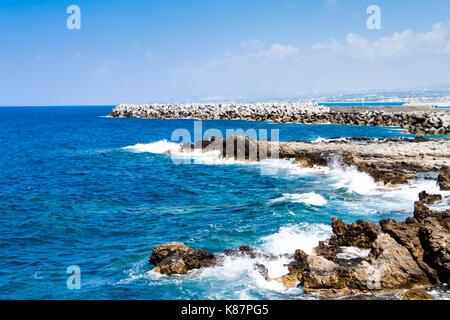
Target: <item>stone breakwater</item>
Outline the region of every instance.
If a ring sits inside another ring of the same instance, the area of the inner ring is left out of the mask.
[[[324,123],[369,126],[399,126],[409,133],[428,135],[450,135],[450,114],[445,112],[425,111],[401,111],[388,112],[380,110],[357,112],[341,112],[310,102],[302,103],[266,103],[244,104],[145,104],[141,105],[133,104],[118,104],[110,114],[111,117],[133,117],[163,119],[180,119],[191,118],[203,120],[214,119],[237,119],[259,121],[273,121],[279,123],[288,123],[286,122],[311,124]]]
[[[282,255],[291,261],[286,265],[289,272],[285,275],[274,279],[270,278],[267,267],[260,261],[268,261],[281,258],[275,255],[258,251],[245,245],[237,249],[229,249],[218,255],[202,250],[194,250],[181,243],[171,243],[159,245],[153,249],[149,262],[156,266],[155,271],[168,275],[179,274],[186,274],[195,269],[220,265],[227,256],[244,257],[255,260],[253,267],[267,281],[275,280],[287,287],[295,287],[301,285],[307,294],[319,294],[332,298],[344,296],[390,294],[402,292],[400,299],[433,299],[426,292],[418,289],[450,282],[450,210],[442,211],[432,211],[426,205],[442,201],[441,195],[430,195],[422,191],[414,205],[414,216],[400,222],[391,219],[383,220],[376,224],[360,220],[348,225],[338,218],[332,218],[333,236],[325,241],[320,241],[311,254],[307,254],[301,250],[296,250],[294,254]],[[342,253],[350,247],[362,253],[358,255],[350,256]]]

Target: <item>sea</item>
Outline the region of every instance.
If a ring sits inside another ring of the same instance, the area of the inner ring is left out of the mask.
[[[222,160],[212,153],[194,153],[188,156],[178,153],[179,140],[173,140],[174,132],[189,132],[195,141],[194,128],[201,126],[204,133],[209,129],[226,134],[228,130],[254,130],[278,135],[280,141],[298,140],[321,141],[336,137],[361,137],[378,138],[415,137],[396,127],[369,127],[323,124],[316,125],[229,120],[165,120],[130,118],[111,118],[107,116],[114,106],[74,106],[70,107],[6,107],[0,108],[0,287],[0,299],[315,299],[304,293],[301,287],[287,289],[275,280],[267,281],[253,268],[254,260],[232,257],[226,258],[223,265],[194,271],[187,275],[165,276],[153,271],[148,259],[156,245],[174,241],[218,254],[227,249],[248,245],[260,251],[276,254],[292,253],[298,248],[310,253],[319,240],[324,240],[332,234],[330,225],[332,217],[341,217],[347,224],[360,219],[373,222],[386,218],[402,220],[413,214],[413,204],[421,190],[449,195],[439,190],[434,180],[419,178],[409,185],[396,188],[381,188],[367,175],[352,168],[340,166],[338,161],[329,168],[315,169],[302,168],[288,160],[273,159],[257,163]],[[274,261],[256,261],[266,265],[272,278],[286,274],[288,260],[282,256]],[[430,293],[439,298],[446,294],[446,287],[430,289]]]

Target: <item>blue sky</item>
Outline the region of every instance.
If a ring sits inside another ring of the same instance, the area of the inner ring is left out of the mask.
[[[277,0],[226,0],[220,1],[134,0],[58,1],[0,0],[0,105],[50,105],[113,104],[125,102],[154,102],[184,97],[255,97],[294,96],[319,92],[350,91],[365,89],[387,89],[450,84],[450,0],[419,1],[343,0]],[[373,3],[381,8],[381,30],[369,30],[366,25],[367,17],[366,8]],[[81,30],[69,30],[66,26],[68,5],[78,5],[81,10]]]

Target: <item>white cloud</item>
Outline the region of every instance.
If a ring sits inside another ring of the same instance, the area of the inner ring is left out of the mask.
[[[240,47],[241,47],[247,50],[252,51],[260,50],[263,46],[262,42],[260,40],[256,39],[252,39],[247,41],[241,42]]]
[[[284,45],[276,43],[264,48],[262,44],[259,40],[249,40],[251,41],[241,43],[240,47],[245,49],[244,52],[238,53],[236,54],[231,51],[226,51],[222,56],[215,58],[209,60],[206,64],[207,67],[228,67],[226,66],[245,68],[245,67],[252,68],[258,68],[270,64],[279,63],[287,61],[294,62],[300,62],[302,58],[299,53],[299,49],[291,45]]]
[[[384,37],[375,41],[371,41],[360,36],[354,33],[349,33],[346,38],[345,43],[342,44],[334,39],[314,45],[312,49],[335,54],[340,54],[355,58],[373,60],[387,58],[400,58],[408,56],[431,54],[445,54],[450,53],[450,42],[448,29],[441,23],[437,23],[433,25],[431,30],[427,32],[420,32],[416,33],[410,30],[406,30],[402,32],[395,32],[391,37]]]
[[[110,73],[113,65],[116,65],[120,63],[120,60],[116,59],[108,59],[103,61],[102,61],[98,67],[93,71],[92,75],[95,77],[99,77]]]
[[[328,7],[332,7],[336,5],[337,5],[337,0],[326,0],[325,2],[325,6]]]

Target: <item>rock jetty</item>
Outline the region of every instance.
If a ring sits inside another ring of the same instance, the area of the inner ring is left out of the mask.
[[[390,219],[382,220],[377,224],[361,221],[346,225],[340,218],[332,218],[333,235],[330,239],[320,242],[310,255],[299,249],[289,257],[291,261],[287,265],[289,273],[277,279],[270,279],[267,268],[263,263],[255,263],[254,268],[266,280],[276,280],[288,287],[302,286],[306,294],[320,295],[332,298],[345,296],[390,294],[401,293],[400,299],[433,299],[430,295],[420,289],[450,282],[450,210],[442,211],[431,211],[423,200],[415,201],[414,216],[400,222]],[[252,260],[262,254],[271,260],[278,257],[269,254],[259,253],[254,249],[244,245],[237,249],[226,250],[223,254],[216,255],[202,250],[195,250],[179,243],[169,243],[155,247],[150,258],[150,264],[156,265],[155,271],[165,274],[184,274],[193,269],[213,266],[220,263],[225,255],[245,256]],[[369,254],[351,257],[341,255],[344,249],[350,247],[368,251]],[[421,192],[420,199],[438,199],[439,197]]]
[[[325,123],[368,126],[398,126],[403,128],[405,132],[424,135],[450,135],[450,114],[433,110],[423,111],[406,111],[394,111],[390,112],[382,110],[378,110],[357,112],[341,111],[322,106],[312,102],[305,102],[301,103],[266,103],[244,104],[146,104],[139,105],[135,104],[118,104],[109,115],[117,118],[130,117],[165,119],[180,119],[191,118],[204,120],[213,119],[238,119],[260,121],[273,121],[279,123],[305,123],[310,124]]]

